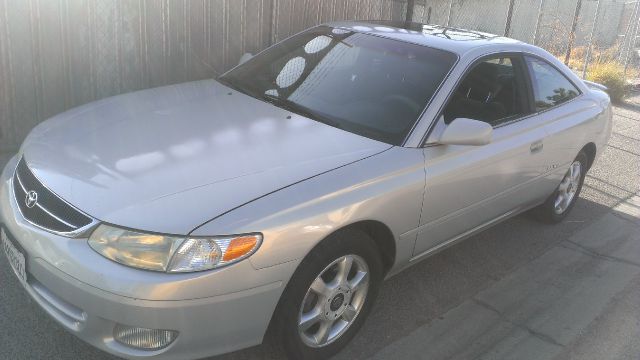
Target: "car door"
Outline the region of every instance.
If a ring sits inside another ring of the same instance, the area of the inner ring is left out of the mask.
[[[544,145],[547,164],[544,185],[547,193],[552,193],[561,181],[569,166],[583,146],[588,142],[587,137],[590,132],[587,127],[596,119],[603,109],[580,96],[581,92],[575,84],[557,68],[549,62],[539,57],[527,55],[525,59],[530,76],[533,92],[536,115],[540,121],[545,123],[545,130],[547,134]]]
[[[537,117],[532,115],[531,89],[524,62],[519,54],[500,54],[480,59],[472,65],[449,99],[448,103],[424,147],[426,183],[422,214],[413,258],[426,255],[453,241],[529,206],[545,196],[540,180],[546,166],[544,140],[546,135],[543,122]],[[493,126],[493,140],[488,144],[479,146],[465,145],[441,145],[436,143],[440,133],[456,118],[470,118],[487,122]]]

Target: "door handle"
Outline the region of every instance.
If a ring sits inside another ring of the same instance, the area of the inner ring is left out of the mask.
[[[543,148],[543,144],[542,140],[541,140],[533,142],[530,146],[530,151],[532,154],[540,152]]]

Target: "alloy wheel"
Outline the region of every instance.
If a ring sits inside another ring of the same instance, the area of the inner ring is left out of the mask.
[[[323,347],[333,342],[343,335],[354,321],[364,306],[369,286],[369,269],[364,259],[357,255],[345,255],[335,260],[324,269],[310,285],[302,302],[298,318],[298,332],[303,342],[310,347]]]
[[[571,165],[567,173],[559,186],[554,204],[554,210],[556,214],[562,214],[569,208],[576,194],[580,184],[582,173],[582,164],[578,161],[574,161]]]

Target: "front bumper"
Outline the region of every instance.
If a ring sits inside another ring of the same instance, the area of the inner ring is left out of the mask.
[[[255,270],[247,260],[229,267],[207,272],[177,275],[157,273],[134,269],[110,261],[91,251],[85,239],[65,238],[37,229],[22,219],[17,210],[10,183],[12,171],[16,161],[15,157],[9,163],[0,178],[0,222],[26,254],[28,279],[24,287],[31,297],[54,319],[75,335],[98,348],[118,356],[128,358],[191,359],[221,354],[261,343],[284,286],[298,265],[296,261],[261,270]],[[153,351],[136,350],[116,342],[113,337],[113,330],[116,324],[156,329],[174,330],[180,332],[176,340],[164,349]]]

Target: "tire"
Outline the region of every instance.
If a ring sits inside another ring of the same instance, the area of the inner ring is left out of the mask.
[[[374,241],[364,232],[354,229],[348,229],[332,235],[323,241],[306,256],[290,280],[275,311],[269,333],[270,340],[291,359],[325,359],[337,353],[353,338],[364,322],[371,309],[377,295],[383,276],[383,266],[378,249]],[[332,340],[328,334],[326,343],[315,341],[321,338],[321,327],[327,328],[332,320],[336,330],[340,329],[349,318],[353,319],[340,331],[334,330],[337,335]],[[341,286],[334,286],[339,283],[337,279],[341,279],[339,270],[345,268],[351,258],[351,271],[343,281]],[[316,318],[321,319],[310,325],[298,328],[303,319],[315,318],[308,314],[319,314]],[[315,289],[332,289],[328,296],[312,289],[312,283]],[[364,269],[368,271],[366,276],[362,275]],[[359,285],[351,287],[352,283]],[[317,285],[322,283],[328,286]]]
[[[581,151],[572,163],[561,183],[547,200],[542,204],[533,210],[533,214],[542,222],[553,224],[561,222],[571,211],[577,200],[581,191],[586,173],[589,168],[589,161],[585,152]],[[562,201],[560,207],[557,203],[562,196],[567,196],[567,191],[565,191],[567,186],[573,193],[568,200]],[[579,168],[579,175],[571,179],[572,171],[575,172],[576,166]]]

